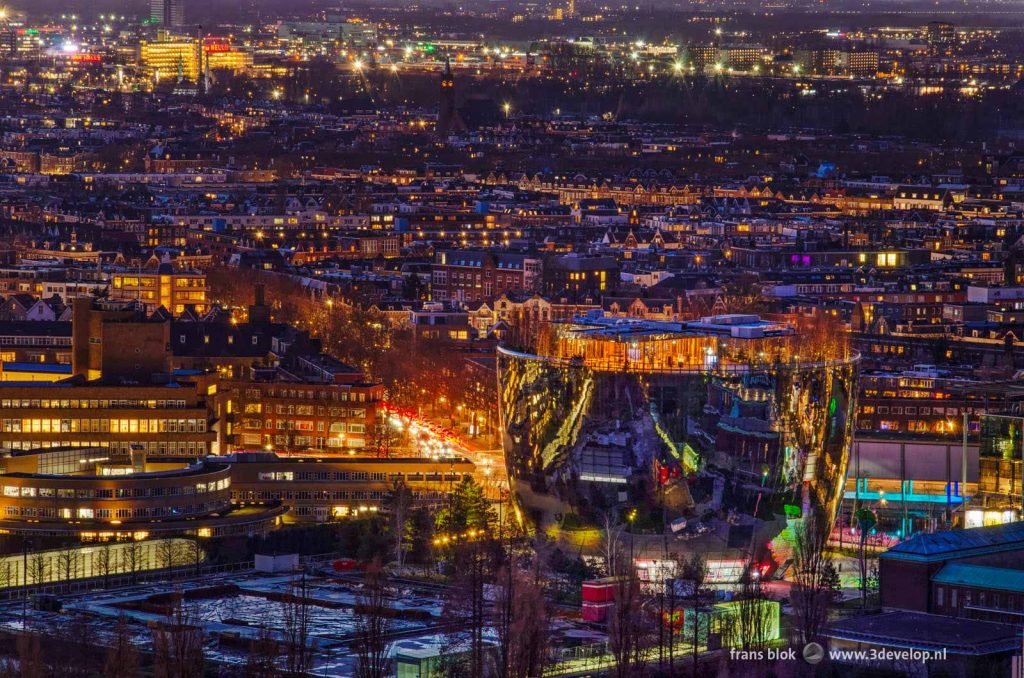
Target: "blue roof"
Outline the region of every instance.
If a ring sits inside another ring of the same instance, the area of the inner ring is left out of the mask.
[[[964,563],[953,562],[945,564],[939,572],[933,577],[933,581],[937,583],[962,585],[994,590],[1017,592],[1024,592],[1024,570],[1019,570]]]
[[[880,557],[890,559],[936,562],[992,553],[1024,550],[1024,522],[1015,522],[1001,525],[937,532],[929,534],[919,534],[883,552]]]
[[[50,363],[12,362],[3,362],[3,371],[8,372],[33,372],[42,373],[65,374],[71,375],[72,371],[72,364]]]

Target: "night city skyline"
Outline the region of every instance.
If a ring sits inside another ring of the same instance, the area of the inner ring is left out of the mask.
[[[328,0],[15,0],[0,4],[0,677],[480,678],[750,676],[1024,676],[1024,3],[740,0],[332,2]]]

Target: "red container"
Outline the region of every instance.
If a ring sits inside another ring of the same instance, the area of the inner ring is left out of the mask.
[[[351,571],[357,569],[357,562],[355,559],[347,558],[340,558],[342,559],[337,559],[332,562],[333,569],[338,572],[342,572]]]
[[[606,602],[598,603],[584,602],[582,606],[582,619],[587,622],[591,622],[598,623],[606,621],[611,610],[614,606],[614,602]]]
[[[585,581],[582,584],[582,601],[587,602],[597,603],[614,602],[615,590],[616,579],[611,577],[602,579]]]

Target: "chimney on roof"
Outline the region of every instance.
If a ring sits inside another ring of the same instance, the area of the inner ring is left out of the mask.
[[[254,304],[249,307],[249,323],[253,325],[267,325],[270,321],[270,310],[265,301],[265,286],[262,282],[255,285]]]

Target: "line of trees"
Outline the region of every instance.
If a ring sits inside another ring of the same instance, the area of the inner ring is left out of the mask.
[[[779,612],[763,579],[762,563],[768,561],[765,553],[752,553],[729,605],[716,608],[707,562],[697,553],[669,553],[666,545],[661,567],[648,582],[643,582],[630,554],[630,535],[622,531],[622,525],[609,518],[605,524],[602,549],[607,568],[605,574],[614,578],[613,593],[615,605],[610,614],[608,629],[608,650],[614,662],[610,672],[616,677],[635,676],[656,670],[656,675],[670,676],[685,675],[701,670],[701,652],[718,643],[748,651],[745,656],[756,656],[776,635]],[[812,515],[794,522],[793,572],[790,600],[793,610],[792,640],[803,644],[814,642],[826,645],[825,631],[832,607],[841,600],[839,577],[829,552],[825,548],[827,536],[826,522]],[[733,666],[716,668],[736,675],[751,670],[755,676],[771,672],[771,666],[738,662],[726,654],[724,662]]]
[[[330,304],[316,298],[294,278],[283,274],[213,265],[205,271],[212,299],[234,309],[245,309],[253,302],[252,291],[256,284],[263,284],[271,304],[272,319],[307,331],[320,342],[324,351],[342,361],[362,369],[369,378],[382,381],[388,390],[388,401],[400,407],[415,408],[427,400],[449,403],[449,410],[460,403],[475,415],[474,422],[485,431],[496,423],[497,386],[490,374],[484,380],[472,370],[465,369],[465,355],[451,352],[447,345],[414,337],[411,331],[393,328],[389,320],[355,303],[344,303],[341,297],[333,297]],[[245,312],[239,311],[241,321]]]
[[[602,575],[614,578],[614,603],[607,622],[607,653],[610,675],[623,678],[651,673],[664,676],[688,675],[705,661],[700,655],[716,638],[744,650],[762,649],[775,631],[776,612],[755,561],[744,573],[729,608],[714,608],[707,564],[699,555],[665,552],[666,567],[646,582],[632,557],[631,535],[609,519],[602,544],[607,568],[596,572],[577,554],[567,553],[542,535],[527,536],[502,519],[471,478],[454,486],[442,507],[417,508],[407,487],[396,482],[387,501],[389,511],[329,527],[359,535],[377,535],[353,610],[353,630],[350,648],[355,678],[382,678],[393,671],[392,644],[395,621],[401,615],[394,604],[401,578],[414,571],[402,564],[413,561],[432,577],[447,574],[440,619],[443,649],[439,674],[451,678],[528,678],[541,675],[558,658],[551,640],[556,603],[564,587],[578,591],[582,580]],[[206,671],[203,626],[183,594],[171,595],[166,619],[152,629],[152,651],[141,660],[126,619],[122,618],[99,656],[89,628],[73,629],[61,647],[79,648],[83,665],[115,678],[137,674],[140,664],[152,665],[152,674],[164,678],[192,678]],[[316,670],[318,658],[312,612],[314,607],[305,575],[296,578],[282,601],[281,619],[268,619],[250,640],[243,675],[259,678],[300,675]],[[791,597],[794,640],[821,643],[830,608],[835,602],[839,579],[823,547],[827,536],[822,523],[809,517],[796,522]],[[52,675],[30,631],[19,642],[18,664],[27,675]],[[55,559],[63,575],[75,559]],[[739,673],[753,668],[746,664],[732,668]],[[30,673],[38,663],[40,674]]]

